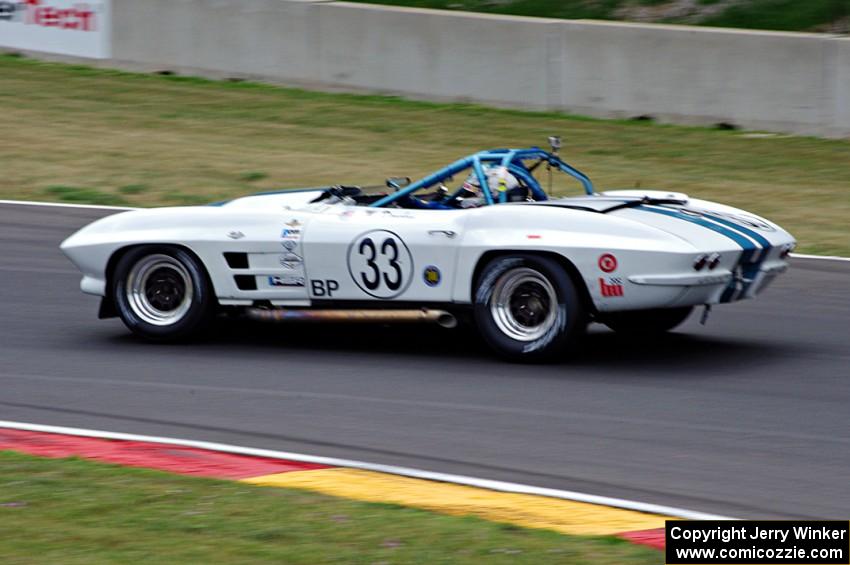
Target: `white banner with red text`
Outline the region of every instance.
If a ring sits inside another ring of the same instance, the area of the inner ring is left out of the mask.
[[[36,51],[97,59],[109,58],[111,54],[111,0],[0,0],[0,47]]]

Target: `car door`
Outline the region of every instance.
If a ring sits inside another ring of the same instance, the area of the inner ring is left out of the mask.
[[[314,216],[302,242],[309,294],[311,300],[394,301],[423,303],[451,301],[458,247],[462,235],[465,210],[421,210],[391,209],[345,206],[330,206],[323,212]]]

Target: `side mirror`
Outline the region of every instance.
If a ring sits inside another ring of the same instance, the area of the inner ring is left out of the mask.
[[[397,191],[411,183],[410,177],[391,177],[386,180],[386,186],[393,189]]]

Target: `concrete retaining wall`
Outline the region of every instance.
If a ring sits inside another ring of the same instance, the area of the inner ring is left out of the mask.
[[[653,27],[616,24],[566,24],[563,34],[565,96],[561,106],[580,113],[628,117],[643,114],[683,123],[731,123],[754,129],[768,129],[818,135],[850,135],[850,123],[839,124],[835,111],[840,92],[836,46],[850,41],[832,39],[813,34],[785,34],[730,30],[712,30],[673,26]],[[844,79],[844,90],[850,86]]]
[[[220,72],[230,75],[265,77],[272,80],[311,80],[318,61],[315,47],[319,45],[318,28],[318,13],[311,2],[272,0],[113,0],[113,58],[121,62],[143,64],[156,69],[185,69]]]
[[[836,137],[850,137],[850,39],[833,36],[511,17],[399,8],[317,0],[113,0],[113,64],[201,73],[216,76],[241,76],[322,88],[395,93],[423,99],[472,101],[502,106],[557,110],[602,117],[652,116],[663,121],[696,124],[732,123],[741,127]]]
[[[850,38],[833,42],[834,57],[836,72],[831,77],[833,82],[830,87],[835,92],[832,118],[827,116],[827,120],[831,119],[834,125],[831,131],[831,135],[842,137],[850,137]]]

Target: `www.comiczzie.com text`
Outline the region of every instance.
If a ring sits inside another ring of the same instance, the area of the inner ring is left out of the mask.
[[[850,522],[840,521],[668,521],[666,527],[666,560],[668,564],[706,564],[723,563],[756,564],[780,563],[797,564],[850,564]]]

